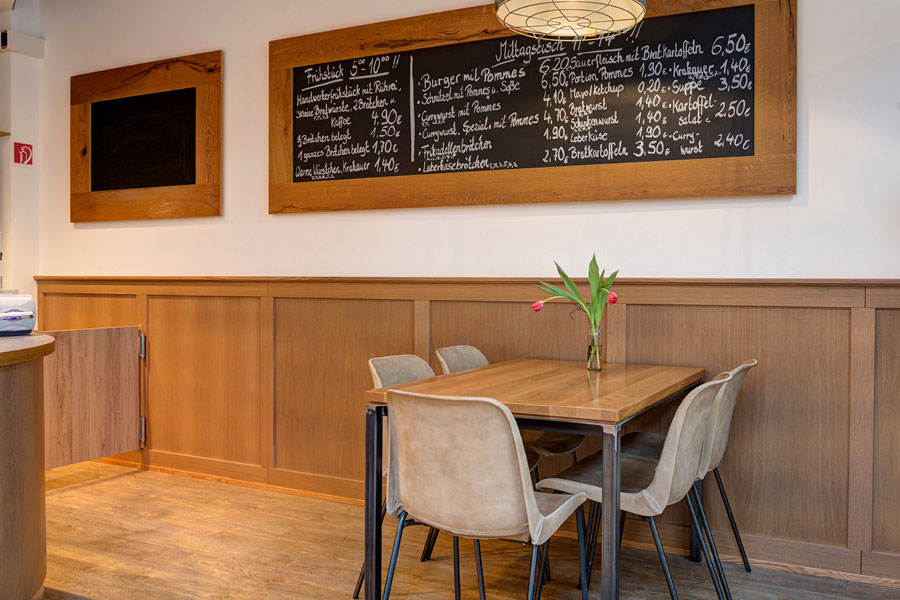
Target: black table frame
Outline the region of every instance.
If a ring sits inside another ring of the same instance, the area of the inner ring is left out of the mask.
[[[605,600],[619,600],[619,566],[620,454],[622,433],[626,425],[646,412],[662,406],[682,397],[701,383],[697,382],[674,393],[616,424],[582,422],[548,418],[515,417],[519,426],[527,429],[595,436],[602,436],[603,462],[603,501],[601,505],[601,518],[604,525],[601,543],[601,597]],[[381,511],[383,491],[383,450],[384,418],[387,414],[387,405],[366,404],[365,510],[365,577],[364,596],[366,600],[381,600],[382,544]],[[696,534],[691,527],[692,560]]]

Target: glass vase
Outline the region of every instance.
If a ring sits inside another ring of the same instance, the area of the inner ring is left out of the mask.
[[[591,371],[598,371],[602,370],[601,362],[602,356],[602,344],[593,342],[588,345],[587,360],[587,369]]]

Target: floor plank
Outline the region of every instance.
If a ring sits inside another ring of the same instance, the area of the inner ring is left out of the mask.
[[[349,600],[362,560],[362,508],[197,479],[92,462],[49,471],[47,481],[48,555],[47,600],[86,600],[291,599]],[[837,599],[900,600],[900,591],[757,568],[751,575],[733,565],[725,566],[734,597],[743,600],[830,600]],[[449,536],[441,536],[431,563],[417,561],[427,530],[415,527],[406,530],[392,596],[393,600],[433,600],[452,598],[452,556]],[[482,544],[488,597],[495,600],[524,598],[530,552],[519,544],[492,542]],[[647,600],[669,598],[655,552],[624,549],[622,564],[622,599]],[[544,600],[577,600],[577,551],[573,540],[555,540],[551,549],[552,581],[544,589]],[[680,597],[691,599],[715,598],[706,568],[677,555],[669,558]],[[473,545],[466,540],[461,543],[463,599],[477,598]],[[385,528],[385,552],[390,552],[395,522],[388,518]],[[599,593],[599,568],[593,580],[595,593]]]

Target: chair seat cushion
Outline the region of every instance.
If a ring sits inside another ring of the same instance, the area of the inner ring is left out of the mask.
[[[658,461],[663,449],[665,442],[665,436],[660,434],[641,432],[627,433],[622,439],[621,444],[621,451],[623,455],[636,457],[651,461]]]
[[[620,499],[621,509],[634,514],[645,516],[654,516],[662,512],[661,508],[649,504],[643,493],[653,481],[657,465],[656,461],[650,461],[637,457],[622,455],[620,459],[621,479],[621,492]],[[538,489],[556,490],[572,494],[583,492],[588,499],[597,502],[602,502],[603,454],[599,452],[582,460],[554,477],[544,479],[537,484]]]
[[[525,447],[529,447],[542,456],[554,456],[570,454],[578,449],[582,444],[585,438],[581,435],[521,429],[520,432]]]

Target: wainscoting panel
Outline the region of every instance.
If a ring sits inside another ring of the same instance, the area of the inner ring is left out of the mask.
[[[39,312],[40,328],[45,331],[54,330],[133,326],[139,324],[140,320],[136,296],[132,295],[85,295],[47,294],[42,297],[43,307]]]
[[[155,451],[240,463],[260,464],[260,301],[256,298],[154,296],[148,299],[148,447]]]
[[[628,306],[628,362],[706,367],[707,377],[732,368],[753,357],[761,363],[747,375],[734,416],[728,450],[721,471],[743,530],[754,535],[800,540],[821,544],[844,545],[847,540],[847,468],[850,310],[825,309],[688,306]],[[708,504],[714,529],[729,528],[717,497]],[[718,491],[708,490],[707,496],[718,496]]]
[[[900,554],[900,310],[876,310],[876,380],[875,453],[873,520],[873,548],[876,552]]]
[[[359,482],[364,478],[365,403],[364,392],[373,387],[367,362],[371,357],[414,353],[414,303],[409,301],[275,298],[275,469]]]
[[[584,317],[565,304],[549,305],[536,315],[529,306],[540,297],[532,279],[221,278],[39,278],[39,305],[43,327],[59,329],[139,324],[149,335],[149,355],[142,368],[143,413],[148,419],[148,447],[114,459],[120,463],[359,503],[363,493],[364,391],[372,386],[366,360],[374,356],[412,352],[436,364],[434,348],[466,343],[480,347],[493,363],[522,356],[584,361],[588,339]],[[604,354],[610,361],[704,367],[709,377],[755,357],[761,364],[745,379],[722,472],[752,560],[770,566],[853,579],[900,578],[900,531],[896,509],[900,486],[896,458],[900,453],[900,281],[705,280],[623,279],[616,282],[620,303],[610,308],[604,326]],[[688,551],[685,509],[676,505],[667,510],[660,528],[668,549],[679,554]],[[736,554],[714,482],[706,487],[707,505],[723,554]],[[675,404],[642,417],[629,428],[666,432]],[[625,543],[645,545],[650,541],[643,523],[628,522]],[[543,477],[568,465],[568,458],[541,463]],[[595,451],[599,440],[591,440],[579,454]]]

